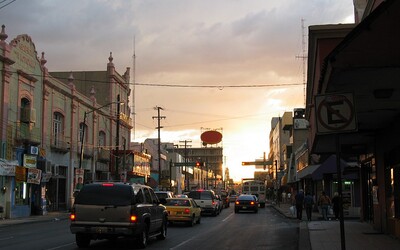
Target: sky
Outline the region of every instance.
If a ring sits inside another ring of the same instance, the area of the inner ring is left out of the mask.
[[[0,25],[5,24],[9,42],[19,34],[28,34],[35,44],[39,56],[44,51],[49,71],[78,71],[105,70],[111,51],[117,71],[122,75],[129,66],[132,70],[131,83],[135,82],[135,102],[131,101],[130,107],[135,111],[135,128],[131,140],[142,143],[146,138],[157,138],[157,120],[151,117],[157,116],[156,107],[161,107],[161,116],[166,116],[161,121],[161,141],[183,145],[180,141],[189,140],[191,147],[201,147],[200,134],[205,131],[218,129],[223,135],[224,168],[229,168],[230,177],[237,181],[243,178],[253,177],[254,167],[241,165],[241,161],[253,161],[269,153],[269,135],[272,117],[280,117],[285,112],[304,107],[304,77],[303,58],[307,52],[308,26],[325,24],[354,23],[353,0],[126,0],[70,0],[1,0],[0,5]]]

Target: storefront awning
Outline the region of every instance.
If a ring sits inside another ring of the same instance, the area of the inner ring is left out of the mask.
[[[297,177],[299,179],[312,178],[312,175],[316,169],[318,169],[321,165],[322,164],[319,164],[315,165],[310,165],[304,168],[298,172]]]
[[[298,179],[303,179],[310,178],[314,180],[322,180],[324,175],[327,174],[336,174],[337,170],[336,155],[331,155],[330,157],[321,164],[315,165],[311,165],[303,169],[298,172]],[[340,163],[342,172],[343,174],[343,170],[351,168],[357,168],[353,166],[355,165],[354,164],[348,163],[342,159],[340,159]],[[358,172],[356,171],[351,173],[342,175],[344,179],[358,179]]]

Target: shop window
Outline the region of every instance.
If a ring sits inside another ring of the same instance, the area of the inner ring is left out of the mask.
[[[15,186],[15,205],[29,205],[29,196],[28,187],[26,182],[17,182]]]
[[[399,218],[400,218],[400,166],[398,165],[391,169],[391,179],[390,183],[392,188],[393,196],[393,200],[391,206],[392,217]]]

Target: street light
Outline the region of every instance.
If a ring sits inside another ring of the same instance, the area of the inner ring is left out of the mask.
[[[84,118],[83,123],[81,136],[80,140],[81,144],[80,154],[79,169],[82,169],[82,165],[84,150],[84,143],[86,123],[86,119],[88,114],[92,113],[101,109],[112,104],[118,104],[118,111],[121,104],[123,104],[123,102],[120,102],[118,97],[118,101],[108,103],[98,108],[92,110],[88,112],[85,111],[84,114]],[[119,119],[119,114],[117,114],[118,116],[118,121]],[[118,133],[118,128],[117,131]]]

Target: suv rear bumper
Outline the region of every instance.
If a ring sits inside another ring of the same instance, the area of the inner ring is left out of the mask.
[[[135,226],[117,227],[113,226],[101,225],[97,226],[89,225],[75,225],[71,224],[70,229],[71,233],[74,234],[81,233],[86,234],[97,235],[98,238],[107,237],[107,235],[132,236],[133,236],[137,234],[137,227]]]

